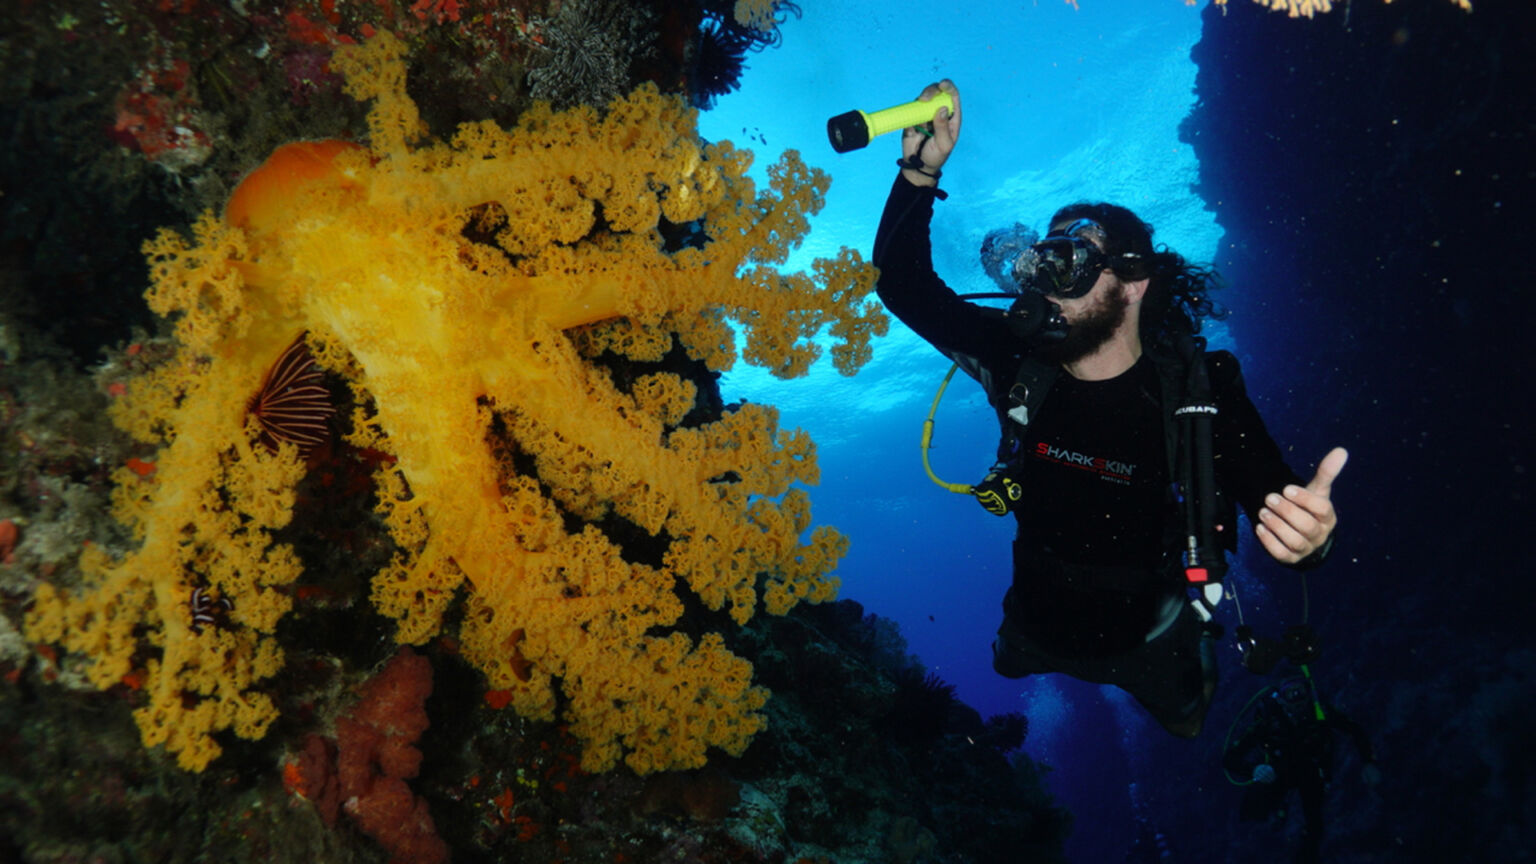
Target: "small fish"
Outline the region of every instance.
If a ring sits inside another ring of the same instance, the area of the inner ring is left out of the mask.
[[[200,635],[204,626],[218,626],[221,615],[226,614],[234,609],[233,602],[224,596],[215,601],[206,588],[197,587],[192,590],[189,604],[192,612],[191,628],[193,632]]]

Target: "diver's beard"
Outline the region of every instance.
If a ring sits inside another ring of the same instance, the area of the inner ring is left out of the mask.
[[[1125,319],[1129,305],[1123,285],[1116,283],[1115,287],[1104,294],[1098,302],[1086,309],[1080,319],[1070,324],[1066,337],[1059,343],[1040,347],[1035,354],[1047,362],[1063,365],[1074,363],[1092,354],[1110,341]]]

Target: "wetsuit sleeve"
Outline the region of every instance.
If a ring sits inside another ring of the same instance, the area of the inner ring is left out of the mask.
[[[1219,484],[1243,509],[1255,524],[1265,497],[1289,484],[1304,485],[1304,481],[1287,465],[1256,408],[1247,396],[1238,361],[1230,352],[1219,351],[1210,353],[1208,359],[1213,394],[1220,409],[1213,429],[1216,470]],[[1331,539],[1324,547],[1291,567],[1306,570],[1321,563],[1332,546]]]
[[[876,291],[888,310],[915,332],[952,359],[969,355],[985,365],[1006,362],[1005,353],[1015,340],[997,312],[962,300],[938,276],[933,269],[929,231],[936,194],[933,187],[916,187],[898,174],[882,215],[871,261],[881,270]]]

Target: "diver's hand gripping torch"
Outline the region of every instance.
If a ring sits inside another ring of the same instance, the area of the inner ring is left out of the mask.
[[[873,138],[890,131],[925,124],[932,120],[937,109],[941,106],[953,112],[953,102],[949,93],[941,91],[928,101],[917,100],[870,113],[856,110],[832,117],[826,122],[830,144],[836,152],[843,153],[865,147]]]

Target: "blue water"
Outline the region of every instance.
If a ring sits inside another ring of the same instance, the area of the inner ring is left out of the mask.
[[[1079,9],[1056,1],[971,4],[965,13],[935,19],[933,3],[810,3],[782,25],[783,47],[750,56],[742,87],[701,118],[701,133],[755,150],[758,173],[784,149],[794,149],[834,178],[825,206],[791,268],[849,245],[868,255],[900,150],[895,134],[877,138],[866,150],[838,155],[826,143],[825,118],[856,108],[872,111],[913,99],[927,83],[948,77],[961,88],[962,136],[941,182],[952,197],[938,205],[932,233],[936,269],[957,292],[993,290],[976,257],[985,232],[1016,220],[1038,229],[1060,205],[1079,199],[1110,200],[1130,207],[1155,226],[1157,238],[1196,262],[1215,259],[1219,228],[1191,187],[1197,166],[1191,149],[1177,139],[1177,126],[1193,102],[1194,68],[1188,52],[1201,33],[1198,11],[1173,0],[1083,0]],[[853,548],[839,569],[843,596],[898,622],[911,650],[984,715],[1021,710],[1031,721],[1026,752],[1054,767],[1051,786],[1079,820],[1072,846],[1075,861],[1126,848],[1122,839],[1095,849],[1094,826],[1113,825],[1125,836],[1139,742],[1162,734],[1122,693],[1054,675],[1010,682],[991,672],[989,646],[1010,577],[1009,546],[1014,523],[987,515],[973,500],[930,484],[922,470],[918,441],[922,422],[949,362],[895,320],[888,336],[875,343],[873,360],[854,378],[842,378],[824,360],[805,378],[783,383],[756,369],[738,368],[724,377],[723,395],[778,405],[785,426],[806,428],[817,442],[823,481],[813,492],[814,518],[849,535]],[[975,384],[960,375],[939,409],[932,465],[945,481],[970,483],[984,475],[996,444],[996,420]],[[1219,326],[1207,331],[1215,345],[1241,351]]]

